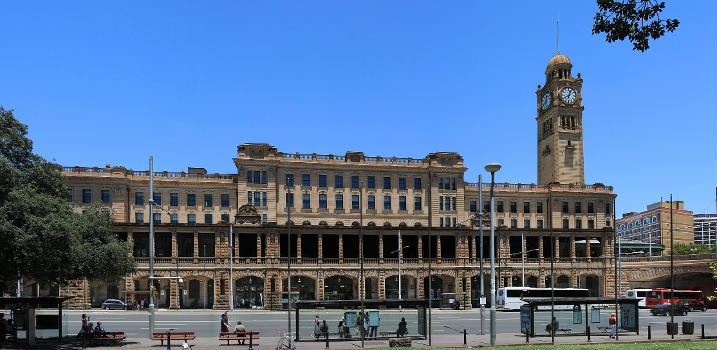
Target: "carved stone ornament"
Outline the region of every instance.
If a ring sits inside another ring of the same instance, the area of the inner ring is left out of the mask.
[[[248,204],[246,204],[241,206],[238,210],[237,214],[235,216],[235,221],[240,224],[249,223],[256,224],[260,222],[260,216],[255,206]]]

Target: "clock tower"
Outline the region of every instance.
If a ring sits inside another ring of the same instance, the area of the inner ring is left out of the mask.
[[[571,72],[572,65],[567,57],[558,53],[550,61],[545,71],[546,79],[544,88],[539,85],[536,93],[537,97],[538,157],[538,184],[545,184],[556,182],[563,184],[585,184],[584,170],[582,120],[583,109],[581,96],[582,80],[579,73],[575,79]]]

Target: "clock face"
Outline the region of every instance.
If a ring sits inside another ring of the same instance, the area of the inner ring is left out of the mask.
[[[569,104],[571,104],[575,102],[576,98],[576,90],[572,88],[568,87],[562,89],[561,95],[561,99],[565,102]]]
[[[541,106],[543,110],[547,109],[550,105],[552,100],[551,93],[547,93],[543,95],[542,99]]]

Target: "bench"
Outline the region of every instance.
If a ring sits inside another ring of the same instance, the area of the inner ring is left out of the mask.
[[[116,342],[119,342],[127,338],[122,331],[107,331],[102,334],[95,333],[88,335],[87,340],[91,343]]]
[[[152,340],[160,340],[162,346],[164,340],[185,340],[183,341],[192,340],[196,338],[193,331],[186,332],[152,332]]]
[[[390,336],[394,336],[398,337],[398,335],[397,331],[382,331],[378,333],[380,334],[378,335],[386,337]]]
[[[603,332],[604,333],[609,333],[611,331],[611,327],[599,326],[597,327],[595,328],[597,328]]]
[[[571,333],[572,329],[568,328],[557,328],[557,331],[561,331],[565,334],[567,334]]]
[[[249,347],[251,348],[253,345],[253,340],[258,340],[260,332],[256,331],[247,331],[243,332],[219,332],[219,340],[222,341],[226,340],[228,346],[231,340],[236,340],[238,345],[242,341],[249,340]]]

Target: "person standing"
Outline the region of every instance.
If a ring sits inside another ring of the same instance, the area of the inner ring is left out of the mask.
[[[313,335],[316,340],[318,340],[321,334],[319,316],[318,314],[315,314],[314,326]]]
[[[610,337],[610,338],[614,339],[616,337],[617,327],[617,323],[616,314],[614,313],[612,313],[609,319],[609,324],[611,328]]]
[[[229,330],[231,327],[231,325],[228,320],[228,313],[225,311],[221,316],[220,324],[221,328],[221,332],[229,332]]]

